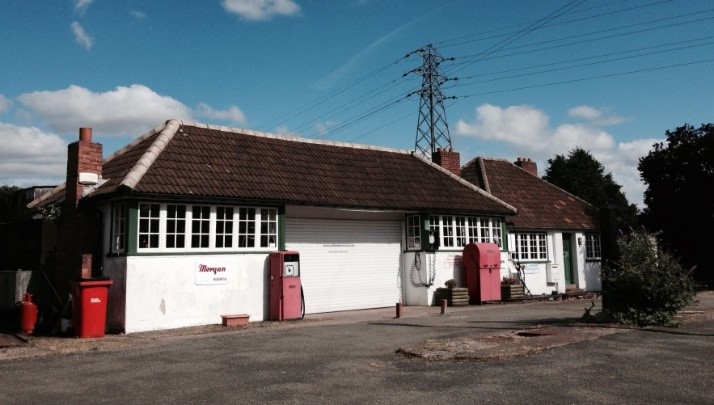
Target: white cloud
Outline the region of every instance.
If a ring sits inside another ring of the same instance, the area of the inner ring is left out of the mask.
[[[131,15],[137,19],[146,19],[146,13],[138,10],[131,10]]]
[[[662,140],[650,139],[641,139],[630,142],[623,142],[616,145],[612,149],[592,152],[593,156],[606,168],[606,172],[610,172],[617,183],[621,185],[629,201],[643,208],[643,197],[647,186],[640,180],[640,174],[637,168],[640,158],[647,155],[651,151],[654,144]]]
[[[547,140],[548,150],[557,150],[560,154],[565,153],[579,147],[586,149],[580,145],[588,145],[587,149],[598,151],[612,149],[615,145],[614,140],[610,134],[596,127],[579,124],[562,124],[553,131],[551,137]]]
[[[504,109],[490,104],[483,104],[475,109],[476,117],[474,123],[469,123],[463,120],[459,120],[456,125],[456,133],[460,135],[472,136],[487,141],[497,141],[504,142],[525,148],[533,148],[533,151],[546,149],[546,142],[549,131],[549,117],[537,109],[526,105],[512,106]]]
[[[12,102],[6,98],[1,94],[0,95],[0,114],[4,113],[9,110],[9,109],[12,105]]]
[[[85,11],[94,0],[74,0],[74,7],[75,11],[81,12]]]
[[[3,146],[0,150],[0,184],[7,184],[25,187],[33,185],[49,185],[58,184],[64,181],[64,175],[66,167],[66,142],[58,136],[52,133],[46,133],[35,127],[22,127],[0,122],[0,142]]]
[[[182,103],[170,97],[160,95],[144,85],[135,84],[128,87],[120,86],[113,90],[105,92],[93,92],[85,88],[74,85],[62,90],[54,91],[37,91],[20,95],[18,99],[24,106],[48,125],[51,129],[60,133],[72,133],[80,127],[91,127],[99,133],[110,135],[128,135],[135,136],[171,118],[192,120],[192,111]]]
[[[244,112],[236,106],[231,106],[225,110],[216,110],[212,108],[212,107],[205,103],[200,103],[196,112],[198,115],[213,119],[225,120],[236,123],[241,124],[246,124],[246,118]]]
[[[588,106],[579,106],[568,110],[569,117],[586,121],[585,123],[565,123],[551,129],[549,122],[549,117],[543,112],[533,107],[525,105],[504,108],[487,104],[476,107],[474,118],[469,121],[462,119],[457,122],[456,131],[457,135],[474,137],[487,142],[500,142],[513,146],[511,159],[520,156],[527,156],[537,161],[541,175],[546,167],[546,162],[557,154],[566,155],[577,147],[581,148],[591,153],[604,167],[606,173],[612,173],[614,180],[621,186],[629,201],[642,207],[645,185],[641,182],[637,168],[639,158],[646,155],[657,140],[646,139],[629,142],[617,142],[611,134],[600,127],[607,125],[613,125],[622,121],[622,117]]]
[[[284,125],[279,125],[281,126],[276,126],[273,130],[274,133],[285,136],[300,137],[298,136],[300,135],[293,131],[288,127]]]
[[[331,121],[318,122],[320,123],[315,124],[315,128],[319,134],[320,136],[324,135],[330,131],[333,128],[339,125],[338,121],[329,120]]]
[[[76,42],[83,47],[88,50],[92,47],[93,43],[93,39],[86,33],[85,29],[81,26],[79,22],[75,21],[70,24],[70,25],[75,37]]]
[[[222,4],[225,10],[231,13],[236,14],[249,21],[261,21],[268,20],[277,15],[290,16],[298,14],[300,10],[300,6],[292,0],[223,0]]]
[[[610,113],[606,110],[596,108],[589,106],[583,105],[581,106],[573,107],[568,111],[568,115],[573,118],[581,119],[591,124],[603,126],[616,125],[625,121],[625,117]]]

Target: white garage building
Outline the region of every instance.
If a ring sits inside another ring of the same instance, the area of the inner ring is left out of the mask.
[[[299,251],[306,314],[392,306],[398,302],[408,305],[430,305],[434,289],[450,278],[460,279],[459,255],[465,244],[475,242],[507,243],[505,219],[517,212],[513,207],[436,164],[410,152],[360,145],[326,142],[171,120],[146,133],[99,164],[86,166],[85,162],[101,160],[101,146],[91,141],[91,130],[80,131],[80,141],[70,145],[67,183],[30,205],[38,208],[66,195],[65,207],[77,207],[76,227],[96,217],[99,238],[79,238],[76,247],[66,251],[93,257],[93,274],[111,277],[107,329],[130,332],[220,323],[222,314],[248,313],[252,322],[269,319],[268,255],[279,250]],[[438,151],[433,161],[440,162],[456,152]],[[416,257],[425,263],[415,269]],[[430,239],[440,241],[440,246],[430,244]],[[73,275],[88,274],[77,269]]]

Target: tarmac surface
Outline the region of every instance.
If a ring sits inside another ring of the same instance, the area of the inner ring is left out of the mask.
[[[123,335],[110,335],[97,339],[26,337],[27,343],[0,347],[0,403],[123,403],[172,403],[177,402],[200,403],[427,403],[459,401],[470,403],[714,403],[714,292],[700,293],[695,304],[682,313],[678,328],[627,328],[577,323],[591,300],[519,303],[447,308],[443,315],[438,307],[403,307],[402,318],[395,318],[395,308],[312,315],[298,322],[255,322],[244,328],[228,328],[218,325]],[[596,299],[592,314],[601,308]]]

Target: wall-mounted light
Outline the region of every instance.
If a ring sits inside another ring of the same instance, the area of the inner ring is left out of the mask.
[[[578,246],[582,246],[582,237],[578,237],[577,240]]]

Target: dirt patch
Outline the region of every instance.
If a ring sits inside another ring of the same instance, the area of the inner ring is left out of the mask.
[[[400,348],[397,352],[406,356],[436,361],[451,360],[461,360],[484,361],[501,360],[543,352],[549,349],[583,341],[598,339],[603,336],[624,332],[631,329],[589,326],[549,326],[488,336],[467,336],[442,340],[431,339],[419,344]]]

